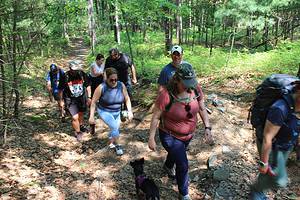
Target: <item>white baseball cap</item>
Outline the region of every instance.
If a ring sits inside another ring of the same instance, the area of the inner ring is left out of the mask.
[[[69,68],[73,70],[81,70],[82,68],[81,62],[78,60],[73,60],[69,61]]]
[[[181,48],[179,45],[174,45],[171,50],[171,54],[175,53],[173,52],[178,52],[180,54],[184,53],[183,52],[182,46]]]

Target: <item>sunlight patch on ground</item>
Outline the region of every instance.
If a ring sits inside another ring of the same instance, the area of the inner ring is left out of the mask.
[[[31,96],[29,96],[23,104],[24,107],[33,108],[39,108],[47,106],[50,104],[47,100],[46,102],[45,99],[41,97]]]
[[[70,137],[70,135],[64,133],[56,132],[53,134],[52,132],[51,135],[49,133],[34,135],[34,139],[41,141],[46,144],[50,147],[57,147],[63,150],[71,150],[77,143],[75,138],[74,137]],[[66,141],[69,144],[67,145],[66,146]]]

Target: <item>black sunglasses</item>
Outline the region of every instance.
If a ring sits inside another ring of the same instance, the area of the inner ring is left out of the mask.
[[[117,82],[117,79],[109,79],[109,82]]]
[[[193,118],[193,114],[189,111],[191,111],[191,108],[190,104],[186,104],[185,106],[185,110],[187,113],[187,118],[189,119]]]

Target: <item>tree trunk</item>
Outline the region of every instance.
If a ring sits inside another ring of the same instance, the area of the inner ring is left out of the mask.
[[[125,21],[125,28],[128,41],[130,53],[131,59],[134,64],[134,58],[132,48],[131,40],[129,32],[128,22],[127,17],[124,11],[122,10],[121,10],[123,18]]]
[[[216,4],[213,4],[213,7],[211,15],[212,21],[211,31],[211,35],[210,40],[211,38],[210,43],[210,57],[212,54],[213,46],[214,32],[215,20],[214,15],[216,7]]]
[[[13,76],[13,85],[12,89],[15,96],[14,109],[14,117],[17,118],[19,117],[19,106],[20,98],[18,88],[18,84],[17,65],[17,24],[18,12],[19,14],[18,8],[19,2],[16,0],[14,0],[13,3],[13,33],[12,52],[12,58]]]
[[[252,27],[248,26],[247,29],[247,34],[248,48],[251,49],[252,47],[252,42],[253,34],[252,36],[253,31],[252,33]]]
[[[66,0],[63,0],[63,10],[64,8],[63,13],[64,11],[63,16],[64,14],[63,21],[63,38],[67,39],[68,40],[69,38],[67,30],[68,25],[66,24],[68,24],[67,21],[68,15],[67,17],[66,6]]]
[[[277,46],[278,40],[278,31],[280,27],[280,19],[278,18],[276,18],[275,29],[275,46]]]
[[[172,40],[170,26],[170,21],[168,17],[165,17],[164,19],[164,23],[165,39],[165,45],[166,51],[170,50],[170,49],[172,45]],[[164,12],[166,16],[169,16],[169,9],[166,7],[162,8],[164,9]]]
[[[206,15],[205,30],[205,46],[207,49],[209,45],[208,44],[208,24],[209,26],[208,21],[208,15]]]
[[[228,65],[232,52],[235,40],[236,29],[234,26],[233,31],[234,32],[230,34],[228,41],[230,41],[230,36],[231,38],[231,42],[230,53],[229,53],[227,58],[225,67],[226,67],[227,69]]]
[[[7,116],[6,115],[6,89],[5,74],[4,63],[4,59],[3,52],[4,54],[3,47],[4,43],[3,42],[3,35],[2,22],[2,18],[0,18],[0,61],[1,77],[0,81],[2,88],[2,95],[1,93],[2,103],[1,112],[3,117]]]
[[[93,5],[93,0],[88,0],[88,14],[89,20],[88,24],[89,30],[88,30],[90,38],[90,41],[92,52],[94,55],[96,40],[95,28],[94,13],[93,7],[94,3]]]
[[[176,16],[176,37],[178,44],[182,44],[182,28],[183,30],[182,23],[182,17],[180,13],[181,7],[181,0],[176,0],[177,9]]]
[[[119,23],[118,8],[118,1],[116,0],[115,2],[114,9],[115,7],[114,16],[114,32],[115,42],[120,45],[121,42],[120,37],[120,28]]]
[[[269,29],[268,24],[267,17],[265,14],[265,20],[264,33],[263,37],[264,43],[264,51],[268,51],[268,35]]]

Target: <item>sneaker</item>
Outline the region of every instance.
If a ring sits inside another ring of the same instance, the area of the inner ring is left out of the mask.
[[[268,200],[268,199],[264,193],[262,192],[252,191],[251,190],[249,199],[252,200]]]
[[[77,131],[75,134],[77,141],[80,142],[82,141],[83,134],[80,130],[80,132],[77,133]]]
[[[115,147],[116,151],[116,154],[120,156],[123,155],[123,150],[120,145],[116,145],[116,149]]]
[[[163,168],[166,172],[170,178],[174,178],[174,180],[176,176],[175,165],[174,166],[174,167],[170,169],[171,168],[169,168],[164,164]]]
[[[114,143],[110,143],[109,146],[110,149],[112,149],[116,148],[116,145]]]
[[[85,133],[89,132],[88,128],[84,125],[80,125],[80,130],[81,132],[85,132]]]
[[[179,195],[179,200],[191,200],[190,196],[188,194],[184,196],[183,197],[180,193]]]

